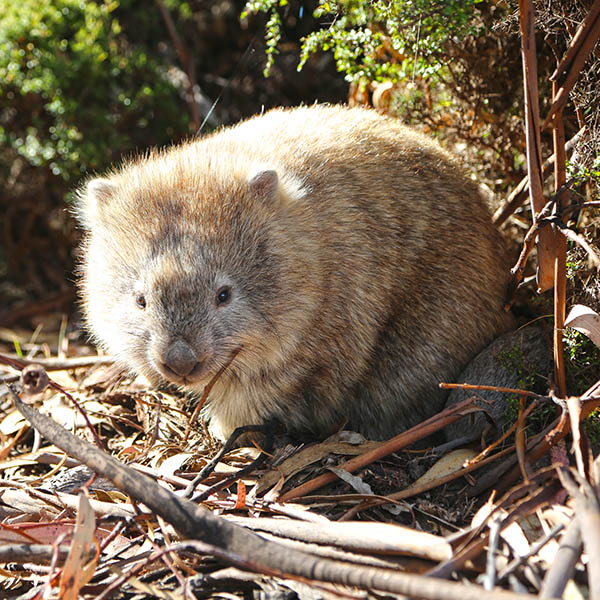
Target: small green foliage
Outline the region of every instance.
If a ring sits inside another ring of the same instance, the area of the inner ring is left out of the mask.
[[[119,18],[119,8],[123,4],[129,14],[136,11],[128,0],[56,0],[49,2],[34,0],[0,0],[0,96],[3,108],[0,114],[0,144],[12,148],[32,166],[45,167],[68,182],[75,180],[87,171],[103,169],[121,153],[149,143],[163,143],[187,130],[187,115],[181,109],[178,91],[166,76],[167,70],[156,55],[151,56],[142,45],[130,43]],[[185,13],[185,3],[178,7]],[[2,154],[0,160],[11,160]]]
[[[548,384],[546,378],[537,373],[527,362],[527,358],[524,354],[522,348],[516,346],[498,354],[498,360],[505,369],[518,377],[518,388],[541,394],[545,394]],[[542,430],[556,415],[556,409],[552,403],[546,403],[537,407],[527,420],[527,432],[536,433]],[[507,406],[504,418],[507,423],[514,423],[518,417],[520,405],[520,398],[516,395],[508,395],[507,400]]]
[[[263,72],[265,77],[268,76],[274,63],[275,54],[278,54],[278,47],[282,34],[282,21],[278,10],[287,6],[287,0],[249,0],[246,4],[241,16],[242,19],[247,18],[249,14],[266,13],[268,18],[265,28],[266,55],[267,61]]]
[[[576,185],[586,181],[590,181],[594,183],[598,186],[600,185],[600,155],[597,155],[592,158],[591,164],[585,164],[580,162],[576,163],[567,162],[567,175],[569,179],[575,179],[574,184]]]
[[[373,81],[399,81],[419,75],[425,78],[434,76],[443,65],[444,47],[449,41],[460,39],[475,31],[474,21],[475,7],[481,0],[350,0],[319,0],[313,16],[325,25],[303,39],[298,70],[302,68],[311,55],[318,51],[332,51],[339,72],[343,72],[349,82],[363,84]],[[281,18],[278,12],[287,4],[286,0],[248,0],[243,15],[261,12],[270,15],[266,27],[267,53],[268,58],[265,74],[269,73],[278,42],[281,37]]]
[[[497,358],[501,365],[508,371],[518,377],[518,388],[543,394],[540,387],[546,384],[545,380],[541,377],[527,365],[522,348],[516,345],[514,347],[498,353]]]
[[[573,253],[567,256],[566,267],[566,275],[569,280],[573,281],[578,274],[586,272],[587,268],[584,262]]]
[[[587,390],[598,378],[598,374],[600,371],[600,349],[588,338],[583,334],[571,328],[566,328],[563,333],[564,351],[569,394],[578,396]]]
[[[600,409],[595,409],[583,422],[583,429],[591,444],[595,449],[600,448]]]

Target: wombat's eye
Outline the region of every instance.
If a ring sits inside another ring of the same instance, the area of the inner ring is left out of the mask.
[[[226,304],[230,301],[232,291],[230,286],[223,286],[217,291],[216,298],[216,306],[222,306]]]
[[[147,305],[145,296],[142,294],[137,294],[135,298],[135,300],[137,307],[141,309],[145,309]]]

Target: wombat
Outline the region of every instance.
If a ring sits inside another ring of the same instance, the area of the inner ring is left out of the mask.
[[[93,179],[81,190],[76,211],[85,230],[80,279],[85,317],[95,340],[124,364],[155,382],[169,381],[198,394],[239,349],[239,353],[214,385],[204,410],[213,434],[224,439],[238,426],[278,420],[293,434],[322,437],[346,425],[370,438],[387,438],[442,409],[446,393],[438,388],[439,381],[452,381],[472,356],[513,323],[503,308],[509,273],[504,245],[475,186],[466,178],[457,162],[434,141],[370,109],[317,106],[272,111],[206,137],[129,161],[102,178]]]

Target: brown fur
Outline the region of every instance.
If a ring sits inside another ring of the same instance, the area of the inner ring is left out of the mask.
[[[293,432],[325,436],[348,420],[350,426],[375,439],[390,436],[441,409],[445,398],[437,382],[453,379],[474,354],[512,323],[503,309],[508,272],[503,245],[480,196],[454,160],[433,141],[373,111],[338,107],[314,107],[272,111],[210,136],[129,162],[103,179],[92,180],[81,194],[77,213],[88,232],[81,270],[81,283],[86,319],[95,339],[129,367],[155,381],[170,379],[198,393],[238,347],[243,349],[213,389],[206,411],[213,432],[222,438],[241,425],[279,420]],[[216,295],[229,287],[232,299],[219,306]]]

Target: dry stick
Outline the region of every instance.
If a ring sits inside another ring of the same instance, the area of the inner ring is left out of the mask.
[[[193,496],[191,495],[196,487],[205,477],[203,471],[212,472],[220,459],[211,461],[204,467],[199,475],[184,490],[183,497],[190,498],[195,502],[200,503],[205,501],[212,495],[237,481],[241,480],[249,474],[256,470],[271,456],[270,452],[273,442],[273,433],[268,431],[269,426],[265,425],[258,426],[246,426],[238,428],[234,431],[234,434],[240,430],[257,431],[261,429],[266,430],[266,440],[263,448],[258,457],[235,473],[227,477]],[[236,439],[233,435],[230,439]]]
[[[3,543],[0,547],[0,563],[16,563],[20,564],[25,563],[41,563],[46,564],[51,562],[53,553],[57,553],[60,560],[65,561],[70,549],[68,545],[61,545],[57,547],[49,544],[42,544],[36,543],[32,544],[18,543],[7,544]],[[94,553],[90,552],[89,558],[93,558]]]
[[[519,409],[518,418],[515,424],[516,425],[515,440],[515,446],[518,462],[524,482],[529,480],[529,473],[527,469],[527,464],[525,459],[526,445],[525,421],[526,417],[525,402],[525,397],[521,394],[519,401]]]
[[[542,170],[537,70],[534,23],[535,18],[533,0],[519,0],[520,24],[522,51],[526,132],[527,160],[529,180],[529,195],[533,215],[537,214],[544,208],[545,202],[542,183]],[[542,292],[552,288],[554,284],[554,262],[555,250],[554,233],[551,228],[546,227],[539,230],[537,243],[538,255],[538,266],[537,277],[538,291]]]
[[[499,514],[489,520],[489,530],[488,547],[486,561],[486,570],[484,582],[484,589],[491,590],[495,587],[496,573],[496,556],[500,539],[500,534],[502,527],[502,516]]]
[[[515,453],[504,460],[493,466],[483,474],[479,478],[471,487],[466,490],[466,496],[473,498],[477,498],[486,490],[497,485],[500,476],[505,473],[517,463],[517,457]],[[538,434],[530,439],[527,444],[527,448],[534,448],[544,434]],[[493,456],[501,457],[500,453]]]
[[[446,484],[486,465],[514,451],[514,444],[490,457],[484,458],[494,447],[511,434],[514,429],[533,411],[538,402],[534,401],[522,414],[517,422],[497,440],[477,456],[468,462],[467,466],[439,478],[416,485],[411,486],[393,494],[388,494],[384,497],[370,498],[365,500],[345,513],[341,520],[349,520],[364,510],[387,503],[400,501],[412,496],[418,495],[429,490]],[[441,383],[440,388],[445,389],[455,389],[495,391],[532,397],[536,399],[548,399],[548,397],[524,390],[474,384],[458,383]]]
[[[433,600],[527,600],[531,596],[504,591],[487,592],[478,586],[468,586],[380,568],[364,568],[357,565],[317,558],[305,552],[290,549],[266,540],[243,528],[232,524],[204,508],[177,496],[149,478],[121,464],[116,459],[69,433],[52,420],[20,400],[14,389],[10,388],[16,407],[43,436],[102,476],[108,479],[133,498],[138,499],[176,528],[185,537],[198,540],[225,550],[227,554],[224,559],[230,561],[232,552],[248,562],[247,568],[260,572],[277,570],[280,575],[290,574],[301,576],[312,580],[327,581],[367,589],[373,589]]]
[[[537,400],[533,400],[529,406],[525,409],[520,410],[518,418],[502,435],[489,445],[475,457],[467,462],[472,463],[476,463],[478,462],[490,454],[493,450],[510,436],[513,432],[522,426],[529,415],[538,405]],[[521,400],[523,400],[525,396],[521,395]]]
[[[10,354],[4,356],[24,366],[32,364],[38,364],[44,367],[45,371],[53,371],[64,370],[101,365],[113,364],[115,361],[114,357],[97,355],[89,356],[82,356],[67,358],[37,358],[31,359],[23,358],[17,355]]]
[[[413,556],[436,562],[446,560],[452,556],[452,549],[449,542],[443,537],[395,524],[371,522],[355,522],[351,523],[326,521],[319,523],[269,517],[230,517],[235,524],[241,524],[251,529],[269,533],[273,535],[307,543],[338,547],[348,551],[390,556],[397,555]]]
[[[201,398],[197,404],[193,413],[188,422],[187,426],[181,445],[185,446],[191,431],[191,428],[198,414],[205,403],[212,389],[216,382],[223,374],[239,353],[243,347],[242,345],[235,350],[227,361],[217,372],[205,387]]]
[[[186,73],[187,77],[188,96],[187,103],[189,107],[194,127],[194,132],[200,128],[201,121],[197,103],[195,97],[196,79],[194,62],[193,57],[186,48],[178,34],[170,14],[162,0],[157,0],[158,6],[168,31],[174,45],[180,62]]]
[[[543,431],[535,436],[529,443],[530,449],[527,456],[528,463],[532,464],[547,453],[550,449],[567,435],[570,430],[570,422],[565,409],[559,417]],[[475,485],[473,489],[468,491],[470,495],[477,496],[493,483],[498,490],[506,489],[519,478],[520,472],[518,468],[513,467],[510,471],[503,470],[503,477],[499,480],[500,475],[494,475],[493,470],[488,473],[482,482]],[[582,421],[600,405],[600,380],[580,397],[582,404],[580,417]],[[489,481],[484,480],[490,475]]]
[[[541,230],[548,229],[547,225],[549,224],[548,217],[555,201],[552,198],[544,207],[540,213],[534,216],[534,220],[523,241],[523,247],[516,264],[511,270],[512,277],[507,294],[507,302],[505,306],[505,310],[509,310],[515,296],[518,286],[522,280],[528,257],[531,253],[535,244],[536,238]]]
[[[338,468],[352,472],[401,449],[437,431],[459,419],[466,414],[465,409],[472,409],[474,404],[474,398],[469,398],[443,411],[427,420],[383,443],[376,448],[341,464]],[[319,476],[287,492],[279,498],[279,502],[286,502],[308,494],[337,479],[337,474],[330,472]],[[476,406],[474,410],[479,410]]]
[[[541,506],[549,503],[559,490],[562,489],[556,480],[548,482],[551,468],[532,477],[533,483],[525,483],[508,493],[496,504],[494,509],[487,519],[493,517],[500,508],[506,508],[507,513],[502,522],[503,529],[518,518],[528,515],[535,511]],[[433,577],[446,577],[463,566],[467,560],[476,558],[483,550],[487,542],[489,532],[482,531],[486,524],[482,524],[470,531],[468,531],[461,537],[465,541],[460,549],[452,558],[429,571],[428,576]],[[531,492],[514,507],[515,502],[522,497],[529,489]],[[540,481],[545,484],[540,486]]]
[[[542,395],[526,390],[515,388],[500,387],[496,386],[464,383],[444,383],[439,383],[439,387],[443,389],[458,389],[480,391],[492,391],[529,397],[540,400],[547,400],[551,397]]]
[[[498,228],[507,220],[524,201],[528,191],[529,178],[526,175],[517,185],[510,194],[504,204],[497,209],[493,216],[492,221]],[[567,153],[571,151],[575,145],[579,142],[586,130],[584,125],[566,144],[565,149]],[[543,163],[542,176],[544,180],[548,176],[555,161],[555,154],[553,154]]]
[[[548,429],[548,433],[539,439],[541,440],[528,452],[527,459],[530,465],[532,464],[544,455],[570,432],[570,422],[565,410],[561,415]],[[600,381],[595,384],[580,397],[582,404],[580,418],[582,421],[600,405]],[[498,484],[498,489],[505,489],[515,481],[519,476],[519,471],[513,468],[502,478]]]
[[[528,189],[529,179],[527,175],[520,180],[520,181],[517,185],[511,192],[505,202],[497,209],[492,218],[492,222],[498,227],[502,226],[507,219],[512,215],[525,199]],[[544,180],[547,175],[550,167],[545,164],[555,157],[551,156],[544,164],[543,171]]]
[[[555,469],[550,466],[534,474],[528,482],[523,482],[506,493],[498,500],[496,500],[496,490],[492,496],[495,501],[485,520],[481,520],[477,525],[473,525],[468,529],[457,532],[448,538],[455,548],[462,549],[466,547],[479,535],[485,531],[487,527],[486,523],[488,519],[502,509],[506,509],[506,518],[517,518],[527,515],[527,510],[534,510],[542,503],[546,502],[554,494],[562,489],[557,479]]]
[[[235,566],[241,570],[256,571],[272,577],[282,577],[286,575],[276,569],[266,568],[256,561],[236,555],[216,546],[197,541],[186,541],[172,544],[153,553],[148,553],[143,563],[131,569],[109,585],[97,598],[97,600],[104,600],[110,596],[114,590],[119,589],[122,585],[142,571],[151,563],[167,553],[184,552],[188,554],[192,552],[204,555],[209,555]],[[309,578],[301,576],[291,576],[287,574],[287,578],[309,585],[319,590],[323,590],[341,598],[356,598],[357,595],[337,589],[332,589],[324,584],[317,584]],[[204,584],[201,589],[205,590]]]
[[[477,462],[469,461],[468,465],[458,470],[436,479],[408,487],[395,493],[389,494],[383,497],[370,498],[348,511],[341,520],[349,520],[364,510],[377,506],[390,503],[397,503],[409,497],[419,495],[430,490],[460,478],[469,473],[479,469],[504,456],[514,453],[515,447],[512,445],[492,455]]]
[[[564,528],[564,524],[558,524],[547,534],[531,545],[528,552],[522,555],[519,555],[508,564],[498,575],[498,582],[504,579],[514,572],[519,566],[528,561],[529,558],[536,556],[543,547],[557,536]],[[560,596],[562,592],[556,595]]]
[[[563,109],[568,100],[568,96],[578,77],[584,64],[600,36],[600,0],[596,0],[582,23],[575,34],[563,58],[555,71],[550,78],[553,82],[557,82],[560,86],[553,96],[553,101],[548,113],[542,125],[542,129],[548,125],[557,113]]]
[[[555,380],[561,399],[567,396],[565,368],[563,349],[563,332],[566,313],[566,237],[558,228],[554,226],[556,243],[555,267],[554,274],[555,283],[554,290],[554,319],[553,342],[554,374]],[[556,159],[554,163],[554,184],[556,197],[555,214],[560,215],[567,202],[564,196],[569,192],[559,193],[566,181],[566,153],[562,109],[555,113],[553,121],[553,143]],[[558,88],[557,84],[554,80],[552,85],[553,93],[553,98],[555,100]]]
[[[600,503],[593,486],[578,474],[576,470],[563,468],[556,469],[561,482],[575,502],[575,514],[579,524],[584,545],[589,561],[588,567],[589,597],[594,600],[598,600],[600,596]]]
[[[553,560],[545,576],[540,593],[540,598],[544,599],[554,597],[562,597],[564,589],[568,581],[572,578],[575,568],[580,556],[582,547],[581,532],[577,518],[573,518],[568,526]]]
[[[99,546],[99,552],[101,553],[111,544],[113,540],[117,538],[125,528],[126,526],[124,521],[118,521],[115,525],[109,534],[105,538],[100,541]]]
[[[556,224],[565,236],[583,248],[588,255],[588,257],[596,269],[600,269],[600,258],[593,248],[584,237],[578,234],[563,224],[559,219]]]
[[[418,495],[435,488],[444,485],[503,457],[514,453],[516,445],[511,445],[491,456],[485,457],[493,448],[512,433],[516,428],[534,409],[537,404],[535,400],[522,414],[517,422],[510,428],[497,440],[477,456],[467,462],[466,466],[444,476],[417,485],[413,485],[398,492],[381,497],[368,499],[348,511],[341,520],[347,520],[352,518],[362,511],[373,507],[392,502],[398,502],[412,496]],[[496,391],[502,391],[506,392],[512,388],[497,388],[493,386],[481,386],[466,384],[440,384],[444,387],[460,387],[468,389],[476,388],[480,389],[487,388]]]
[[[135,521],[131,525],[141,534],[145,544],[149,544],[154,550],[160,554],[160,559],[178,582],[181,589],[185,589],[185,580],[178,567],[182,567],[182,562],[177,555],[171,552],[166,552],[162,553],[162,550],[157,542],[154,538]],[[165,537],[165,542],[168,547],[170,544],[170,535],[167,535],[165,523],[159,517],[159,523]]]
[[[398,492],[381,497],[367,499],[347,512],[341,520],[347,520],[354,517],[360,512],[369,508],[392,502],[398,502],[412,496],[418,495],[457,479],[508,454],[512,454],[516,448],[513,444],[490,457],[486,457],[492,450],[512,433],[526,418],[534,409],[538,405],[535,399],[527,409],[523,411],[517,422],[510,427],[500,438],[491,444],[478,455],[467,462],[466,466],[447,475],[406,488]],[[484,386],[468,384],[445,384],[440,384],[441,388],[486,389],[508,393],[518,392],[510,388],[498,388],[494,386]]]

